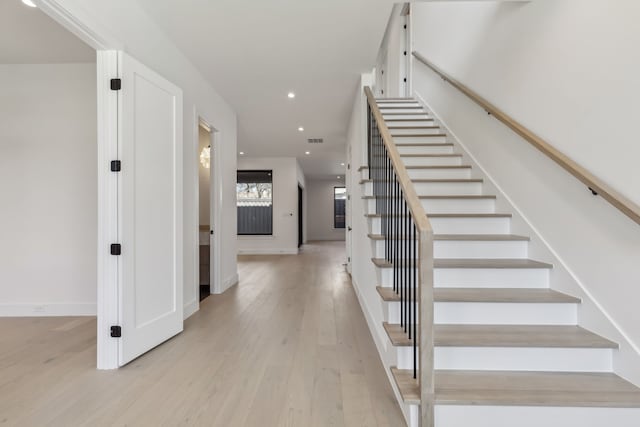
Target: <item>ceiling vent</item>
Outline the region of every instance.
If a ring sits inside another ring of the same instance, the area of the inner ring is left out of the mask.
[[[308,143],[315,144],[323,143],[323,138],[310,138],[309,140],[308,138]]]

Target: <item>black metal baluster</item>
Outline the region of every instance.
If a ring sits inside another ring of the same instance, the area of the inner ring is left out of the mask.
[[[416,232],[416,224],[414,222],[411,228],[413,233],[412,243],[413,249],[413,255],[416,261],[416,263],[413,269],[413,280],[411,281],[413,288],[413,299],[414,303],[413,310],[413,324],[415,325],[413,329],[413,378],[417,378],[418,372],[418,334],[417,330],[418,320],[418,278],[418,262],[419,258],[416,246],[418,238],[418,234]]]

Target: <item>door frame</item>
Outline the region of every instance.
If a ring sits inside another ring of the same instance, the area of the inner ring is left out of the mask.
[[[298,250],[304,243],[304,202],[303,204],[304,196],[304,188],[298,183],[298,225],[297,223],[298,229]]]
[[[118,241],[118,196],[120,183],[117,174],[110,171],[110,161],[118,158],[118,142],[120,138],[118,126],[118,99],[117,92],[110,90],[110,79],[120,76],[118,52],[123,46],[113,37],[102,30],[96,22],[91,23],[89,18],[78,8],[70,10],[62,6],[55,0],[33,0],[40,10],[96,50],[97,89],[97,177],[98,181],[97,196],[98,215],[97,226],[97,369],[117,369],[119,357],[119,340],[110,337],[110,326],[118,324],[120,317],[120,306],[118,284],[122,274],[118,258],[110,255],[110,244]]]
[[[211,257],[213,261],[210,265],[210,293],[215,294],[221,293],[221,261],[220,257],[221,239],[219,231],[221,227],[221,212],[222,182],[220,151],[221,141],[221,133],[211,120],[195,105],[193,109],[194,114],[192,151],[195,155],[192,160],[199,166],[199,128],[201,123],[210,129],[211,159],[209,196],[210,204],[210,226],[214,232],[210,242]],[[199,297],[199,247],[200,243],[199,216],[199,169],[195,169],[193,185],[195,192],[193,211],[195,252],[193,268],[194,273],[193,286],[195,300],[185,303],[184,319],[200,309]]]

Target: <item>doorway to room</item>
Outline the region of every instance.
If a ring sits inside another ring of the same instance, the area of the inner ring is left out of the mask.
[[[201,120],[198,127],[198,138],[199,144],[198,149],[199,157],[198,161],[199,179],[198,183],[199,197],[199,269],[199,301],[202,301],[212,293],[212,282],[213,272],[211,236],[213,235],[212,206],[212,184],[211,186],[214,164],[213,159],[212,138],[213,134],[210,126]]]
[[[303,230],[303,191],[302,187],[298,184],[298,249],[302,246],[304,241]]]

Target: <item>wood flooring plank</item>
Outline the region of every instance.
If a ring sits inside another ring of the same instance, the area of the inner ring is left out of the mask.
[[[348,276],[344,270],[344,244],[331,242],[304,246],[301,255],[239,256],[240,283],[221,295],[212,295],[202,302],[200,310],[185,322],[184,332],[116,371],[96,371],[95,366],[95,318],[0,318],[0,423],[9,426],[114,426],[137,425],[172,426],[176,425],[225,427],[250,425],[299,426],[352,425],[401,427],[404,422]]]

